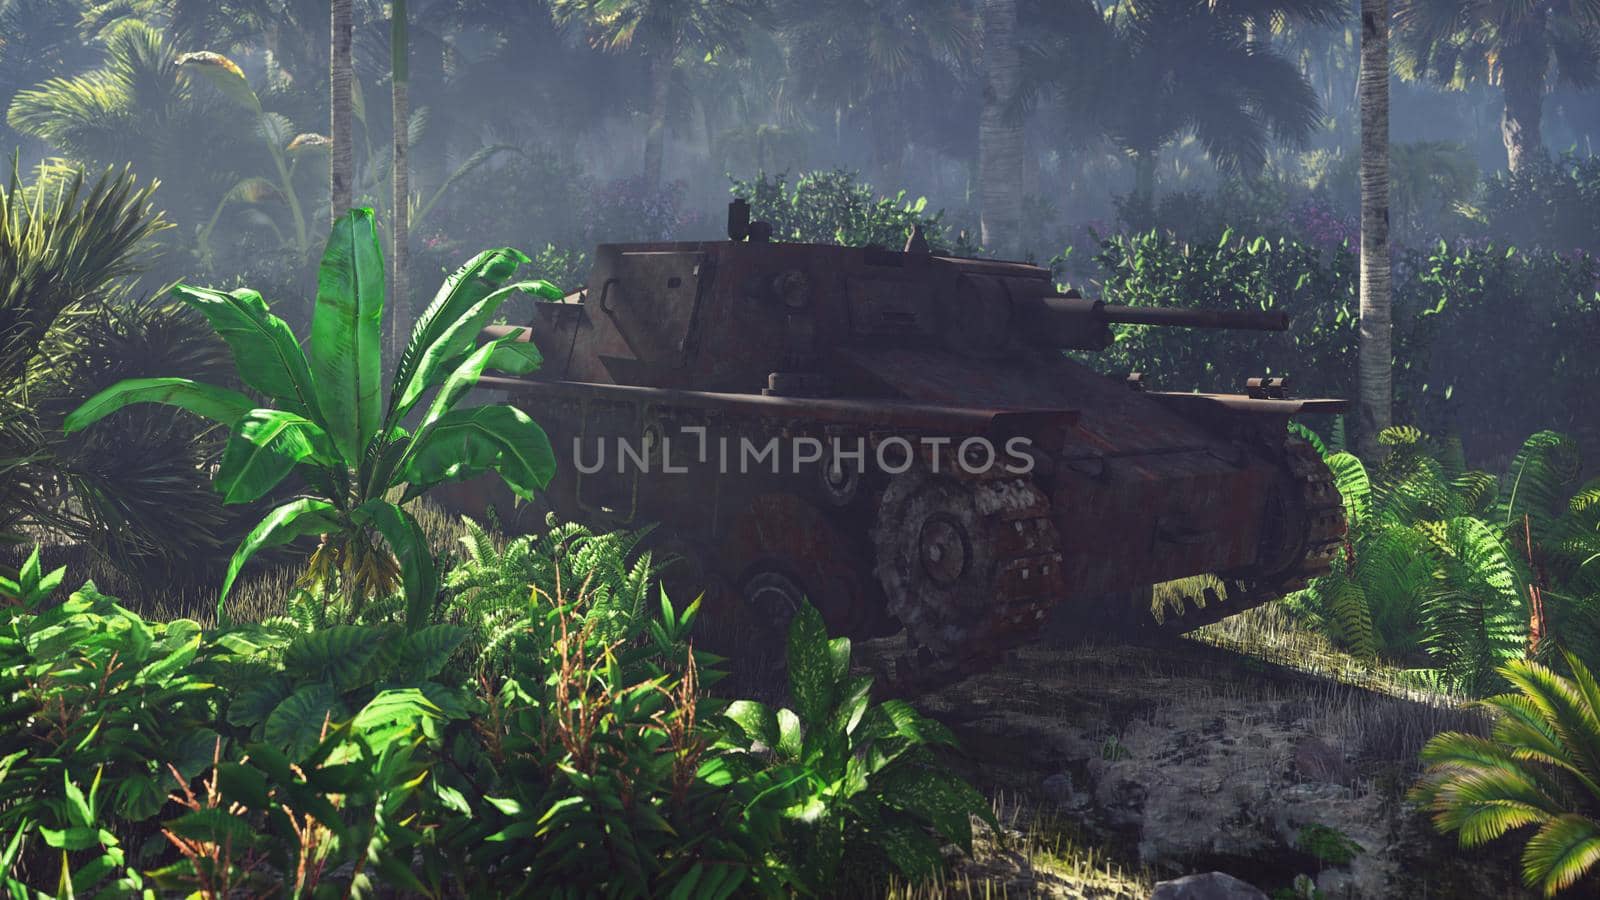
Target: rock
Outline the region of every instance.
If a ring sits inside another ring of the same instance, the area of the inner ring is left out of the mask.
[[[1293,763],[1295,773],[1302,779],[1308,781],[1347,784],[1353,780],[1355,774],[1343,754],[1318,737],[1311,737],[1301,741],[1296,745]]]
[[[1192,875],[1173,880],[1158,882],[1155,886],[1150,900],[1267,900],[1267,895],[1248,883],[1221,872]]]
[[[1074,793],[1072,780],[1069,774],[1062,772],[1050,776],[1041,783],[1041,792],[1046,799],[1059,804],[1064,804],[1070,802]]]

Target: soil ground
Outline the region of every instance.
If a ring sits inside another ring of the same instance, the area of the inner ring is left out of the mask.
[[[1463,852],[1452,837],[1440,837],[1404,795],[1418,771],[1417,751],[1438,730],[1483,730],[1481,718],[1457,699],[1406,686],[1395,673],[1367,668],[1291,627],[1276,610],[1260,610],[1160,647],[1069,645],[1044,641],[1022,649],[1003,665],[920,700],[919,706],[954,729],[963,750],[957,764],[994,799],[1012,835],[1004,849],[988,841],[942,893],[947,896],[1146,897],[1155,881],[1219,869],[1273,894],[1306,875],[1327,898],[1477,898],[1533,896],[1521,888],[1514,841]],[[1346,841],[1347,855],[1328,847]]]

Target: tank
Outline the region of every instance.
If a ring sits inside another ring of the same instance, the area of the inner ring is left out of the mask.
[[[818,607],[833,632],[894,646],[892,671],[901,684],[935,685],[980,669],[1041,632],[1111,638],[1190,630],[1278,598],[1329,570],[1346,528],[1342,501],[1317,453],[1286,427],[1295,414],[1342,411],[1343,400],[1291,399],[1283,379],[1249,378],[1244,393],[1176,393],[1151,389],[1140,372],[1108,378],[1065,353],[1105,349],[1118,321],[1188,328],[1283,330],[1290,324],[1282,314],[1120,307],[1056,290],[1048,269],[1022,263],[939,256],[914,231],[903,250],[780,243],[735,200],[726,241],[600,245],[588,287],[562,301],[536,304],[532,322],[486,329],[485,340],[516,334],[540,348],[544,367],[531,378],[485,378],[479,386],[524,410],[549,432],[560,463],[545,500],[558,517],[605,529],[653,526],[647,545],[672,562],[664,576],[674,596],[703,596],[703,611],[735,653],[780,647],[789,614],[804,597]],[[1151,586],[1199,575],[1209,586],[1152,613]],[[479,510],[494,498],[469,485],[455,494],[456,503]]]

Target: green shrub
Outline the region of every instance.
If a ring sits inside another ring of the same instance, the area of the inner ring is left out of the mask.
[[[970,817],[979,816],[998,834],[998,825],[984,798],[939,763],[931,750],[956,744],[949,731],[900,700],[871,703],[872,676],[851,674],[849,638],[828,638],[820,614],[807,603],[798,610],[789,628],[786,657],[793,708],[772,709],[753,701],[735,701],[722,715],[730,727],[721,745],[737,752],[726,759],[736,772],[761,773],[784,787],[783,822],[800,884],[819,894],[843,892],[858,895],[893,870],[915,881],[942,871],[941,842],[955,843],[970,855],[972,836]]]
[[[857,173],[839,170],[801,172],[790,185],[787,172],[771,176],[764,172],[749,180],[733,179],[731,193],[750,202],[752,219],[772,223],[774,240],[860,247],[874,245],[897,251],[904,246],[912,226],[921,226],[932,250],[963,256],[976,256],[979,248],[964,230],[952,235],[943,220],[943,210],[929,214],[925,197],[909,201],[904,190],[892,197],[880,196],[870,184],[859,181]]]
[[[1521,251],[1502,247],[1443,244],[1396,254],[1393,297],[1395,418],[1436,433],[1459,433],[1477,457],[1508,458],[1520,437],[1544,427],[1591,430],[1600,418],[1600,403],[1587,387],[1600,379],[1600,357],[1588,349],[1600,344],[1600,265],[1589,255]],[[1096,260],[1102,271],[1101,294],[1108,303],[1214,309],[1284,310],[1293,318],[1290,332],[1278,335],[1126,325],[1115,327],[1116,343],[1104,352],[1084,357],[1107,373],[1143,372],[1147,382],[1166,390],[1239,390],[1247,377],[1267,374],[1291,377],[1297,395],[1355,398],[1358,327],[1357,256],[1345,245],[1326,250],[1288,238],[1244,238],[1225,231],[1220,239],[1189,243],[1160,232],[1105,239]]]
[[[1600,687],[1582,661],[1569,654],[1564,657],[1572,676],[1564,677],[1541,664],[1516,659],[1500,670],[1515,691],[1482,702],[1496,717],[1489,738],[1449,731],[1432,738],[1421,754],[1427,769],[1412,791],[1412,799],[1431,808],[1438,830],[1458,833],[1463,847],[1476,847],[1520,828],[1535,826],[1522,855],[1525,882],[1550,897],[1587,879],[1600,856]]]
[[[1541,156],[1512,172],[1498,172],[1484,180],[1479,214],[1492,238],[1503,242],[1555,251],[1582,249],[1592,253],[1600,252],[1600,158],[1567,152],[1554,159]]]
[[[1237,390],[1248,377],[1267,374],[1292,377],[1297,391],[1334,396],[1353,396],[1355,353],[1355,256],[1342,248],[1329,254],[1289,239],[1241,239],[1229,230],[1212,244],[1187,244],[1158,231],[1105,239],[1096,260],[1103,272],[1102,295],[1106,303],[1230,310],[1284,310],[1294,316],[1293,330],[1283,335],[1247,336],[1234,332],[1133,325],[1116,326],[1114,346],[1085,359],[1107,372],[1143,371],[1147,380],[1163,390]],[[1405,334],[1398,333],[1396,355],[1405,358]]]
[[[64,575],[41,572],[36,553],[16,579],[0,580],[0,799],[0,876],[11,891],[88,894],[344,896],[396,890],[411,895],[507,896],[584,891],[614,896],[846,895],[885,881],[891,869],[921,878],[942,870],[945,841],[971,847],[970,815],[993,819],[982,797],[943,767],[931,750],[952,743],[949,733],[900,702],[871,703],[871,676],[851,675],[849,641],[829,640],[814,608],[799,611],[788,638],[794,710],[715,700],[702,692],[718,661],[690,646],[697,603],[680,612],[658,592],[654,568],[633,535],[598,535],[554,525],[549,535],[500,548],[480,529],[467,537],[471,553],[445,579],[461,594],[439,612],[458,621],[406,631],[399,602],[369,604],[355,623],[329,626],[317,598],[299,597],[281,619],[206,632],[193,622],[149,624],[89,587],[56,604],[50,595]]]

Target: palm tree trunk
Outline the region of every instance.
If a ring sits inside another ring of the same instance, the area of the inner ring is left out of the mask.
[[[984,247],[1002,257],[1014,258],[1019,254],[1021,220],[1024,143],[1022,125],[1007,115],[1007,109],[1016,92],[1020,73],[1020,61],[1015,42],[1017,22],[1016,0],[984,0],[982,11],[985,75],[979,127],[979,173],[981,204],[981,241]]]
[[[1359,342],[1358,353],[1360,448],[1372,460],[1383,452],[1377,435],[1392,424],[1392,372],[1389,231],[1389,17],[1388,0],[1361,0],[1362,39],[1358,95],[1361,125],[1360,192],[1361,244],[1359,283]]]
[[[1542,107],[1544,88],[1544,73],[1549,52],[1543,37],[1544,29],[1541,22],[1525,30],[1528,36],[1503,46],[1501,56],[1501,77],[1504,105],[1501,121],[1501,134],[1507,153],[1509,171],[1516,172],[1526,163],[1543,154],[1542,131]]]
[[[396,354],[404,347],[411,331],[411,299],[409,289],[409,123],[409,46],[405,0],[392,0],[391,45],[392,105],[394,128],[391,230],[392,242],[391,255],[392,277],[391,347]]]
[[[1134,156],[1135,179],[1134,190],[1134,197],[1147,212],[1153,214],[1154,206],[1155,174],[1159,152],[1154,149],[1135,151]]]
[[[331,15],[330,88],[330,196],[331,220],[335,221],[349,209],[352,200],[353,164],[351,83],[353,75],[351,60],[352,22],[352,0],[333,0]]]
[[[670,47],[661,51],[651,64],[652,94],[650,116],[644,149],[643,176],[645,190],[653,190],[659,187],[662,178],[667,116],[675,54]]]

